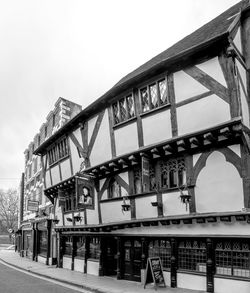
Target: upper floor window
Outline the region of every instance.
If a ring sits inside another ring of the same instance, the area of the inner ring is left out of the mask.
[[[186,173],[185,158],[176,158],[178,159],[158,160],[150,161],[149,159],[147,164],[142,164],[137,167],[135,167],[133,171],[134,175],[134,190],[135,194],[139,194],[145,192],[158,190],[159,188],[164,189],[178,188],[183,186],[186,182]]]
[[[49,161],[49,165],[50,165],[56,162],[65,157],[69,154],[68,143],[67,138],[63,138],[63,139],[56,143],[48,152]]]
[[[108,193],[108,198],[112,198],[121,197],[121,187],[117,181],[113,178],[112,177],[109,184]]]
[[[169,99],[167,83],[167,79],[163,78],[154,83],[151,84],[140,89],[141,108],[143,113],[161,106],[165,104],[169,103]]]
[[[113,114],[113,118],[114,124],[118,124],[119,123],[127,120],[135,116],[135,112],[134,99],[132,94],[130,94],[116,102],[112,104]]]
[[[179,187],[183,186],[186,182],[185,183],[186,173],[185,162],[184,158],[180,158],[178,159],[173,159],[165,161],[161,161],[160,164],[161,184],[161,188],[172,188]]]

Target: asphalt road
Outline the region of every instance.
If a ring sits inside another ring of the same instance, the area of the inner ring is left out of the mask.
[[[48,281],[41,279],[11,268],[0,263],[0,293],[80,293],[78,291],[70,289]],[[83,289],[81,292],[85,292]]]

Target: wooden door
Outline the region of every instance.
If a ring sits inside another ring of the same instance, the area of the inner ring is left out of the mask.
[[[117,243],[115,239],[113,238],[109,238],[105,239],[105,247],[104,266],[104,274],[110,276],[116,276],[117,272],[117,261],[116,257],[117,251]]]
[[[132,240],[126,240],[124,243],[123,251],[124,251],[123,255],[124,257],[123,265],[124,263],[123,272],[124,279],[129,280],[141,282],[141,259],[142,251],[141,242],[140,240],[136,240],[130,239]]]

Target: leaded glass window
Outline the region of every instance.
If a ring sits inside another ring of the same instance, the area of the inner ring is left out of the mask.
[[[120,122],[125,121],[127,118],[127,114],[126,103],[126,99],[124,98],[119,101],[120,109]]]
[[[133,95],[129,95],[128,97],[127,95],[127,104],[128,118],[131,118],[135,116],[135,113],[134,100],[132,96]]]
[[[89,257],[93,259],[99,259],[100,255],[100,239],[96,237],[94,237],[90,239],[90,246],[89,253]]]
[[[109,185],[108,192],[108,197],[110,198],[114,198],[121,197],[121,187],[117,181],[116,182],[115,178],[111,178]]]
[[[164,188],[172,188],[179,187],[185,184],[186,180],[186,174],[185,161],[182,157],[178,159],[172,159],[167,161],[163,161],[160,163],[161,179],[161,187]]]
[[[206,245],[204,241],[200,240],[195,240],[187,239],[189,240],[184,240],[179,243],[178,248],[178,265],[179,269],[190,271],[206,272]]]
[[[151,105],[152,109],[153,109],[159,106],[158,103],[157,85],[155,84],[151,85],[150,85],[149,89],[150,91]]]
[[[134,99],[132,94],[131,94],[122,98],[118,101],[112,104],[113,115],[113,119],[114,125],[127,120],[134,117],[135,115],[135,110]]]
[[[148,86],[141,89],[140,88],[140,92],[141,104],[142,112],[146,112],[150,110],[154,109],[162,105],[169,103],[169,97],[167,84],[167,80],[168,79],[164,78]]]
[[[142,179],[142,171],[141,166],[139,166],[134,169],[134,186],[135,194],[139,194],[143,192]],[[155,169],[155,165],[152,163],[150,164],[149,165],[149,191],[153,191],[156,187]]]
[[[77,241],[76,244],[77,242],[76,247],[76,256],[79,257],[85,257],[85,237],[81,236],[77,237],[76,238]]]
[[[250,278],[250,249],[249,242],[245,240],[231,241],[230,240],[224,241],[223,240],[216,243],[215,252],[216,274],[224,275],[228,275],[240,277]]]
[[[68,255],[71,256],[72,254],[72,249],[73,245],[72,238],[70,235],[69,237],[65,237],[64,240],[64,255]]]
[[[64,158],[67,156],[68,156],[69,152],[68,147],[68,143],[67,138],[64,138],[60,141],[59,141],[53,145],[53,147],[48,151],[49,165],[51,165]]]
[[[159,239],[150,241],[148,248],[148,256],[151,257],[160,257],[162,263],[163,269],[169,269],[170,267],[171,249],[171,245],[169,240],[162,240],[164,239],[158,240]]]

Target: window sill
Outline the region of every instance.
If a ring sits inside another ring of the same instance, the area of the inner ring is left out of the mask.
[[[149,115],[154,114],[157,112],[163,111],[164,110],[170,108],[171,104],[170,103],[166,103],[168,104],[165,104],[161,106],[154,109],[149,110],[140,114],[141,117],[144,117]]]
[[[88,257],[87,261],[98,262],[99,262],[99,259],[89,258]]]
[[[75,256],[74,259],[83,260],[86,258],[82,256]]]
[[[118,123],[113,126],[113,129],[116,129],[122,127],[135,121],[137,118],[136,116],[133,117],[128,119],[124,121]]]
[[[68,157],[69,159],[69,154],[61,158],[55,162],[54,162],[48,166],[50,167],[48,168],[51,168],[55,166],[57,164],[67,159]]]
[[[190,271],[182,269],[177,270],[177,273],[182,273],[186,274],[197,275],[204,276],[205,277],[206,276],[206,272],[192,271],[190,269]]]
[[[63,257],[70,258],[72,258],[72,255],[63,255]]]
[[[234,280],[245,281],[250,282],[250,277],[243,277],[231,275],[226,275],[216,274],[215,273],[214,278],[220,278]]]

